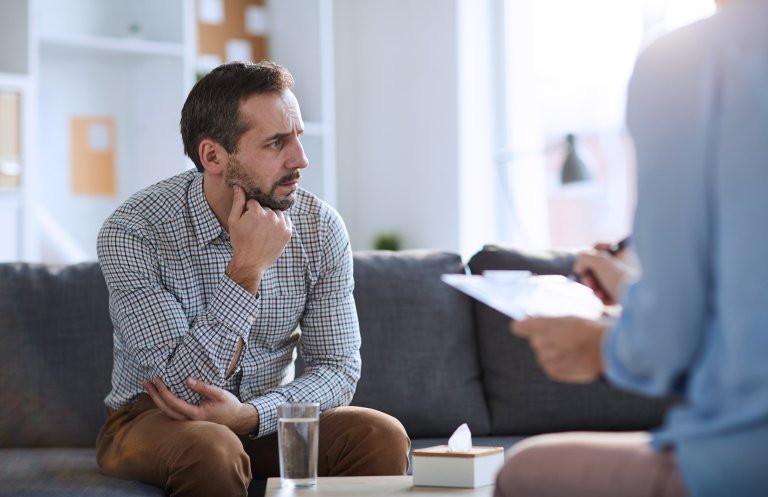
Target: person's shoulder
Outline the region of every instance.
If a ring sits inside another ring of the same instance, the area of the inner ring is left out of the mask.
[[[189,170],[181,173],[148,186],[129,197],[110,217],[107,221],[128,223],[139,221],[143,224],[152,225],[160,224],[176,218],[180,212],[188,209],[188,198],[189,192],[198,178],[200,173],[195,170]]]
[[[714,15],[681,27],[659,36],[648,43],[641,51],[637,60],[637,65],[641,67],[645,65],[657,65],[661,64],[677,66],[695,57],[697,53],[706,54],[710,49],[709,44],[716,42],[712,32]]]
[[[676,29],[657,38],[642,49],[636,60],[628,89],[627,119],[630,123],[639,119],[652,123],[658,121],[658,113],[681,99],[688,100],[696,95],[702,95],[711,89],[712,77],[716,74],[717,66],[715,62],[723,38],[717,34],[719,21],[716,14]]]
[[[768,0],[734,0],[718,8],[714,14],[673,30],[653,40],[643,49],[638,57],[638,65],[672,64],[676,67],[682,64],[693,63],[697,60],[715,60],[721,53],[730,51],[732,47],[744,48],[743,40],[758,35],[763,37],[768,29]]]

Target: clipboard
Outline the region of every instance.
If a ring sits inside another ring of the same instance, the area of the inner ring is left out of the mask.
[[[590,288],[561,275],[534,275],[527,271],[486,271],[481,275],[445,274],[441,276],[442,281],[481,302],[515,320],[519,320],[529,317],[555,317],[574,316],[589,319],[598,319],[606,313],[606,307]]]

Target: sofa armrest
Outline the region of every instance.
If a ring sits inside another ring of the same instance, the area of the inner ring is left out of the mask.
[[[576,252],[564,250],[524,249],[511,245],[488,244],[484,246],[482,250],[472,256],[467,265],[473,274],[481,274],[485,270],[528,270],[535,274],[546,275],[559,275],[568,276],[572,274]]]
[[[113,348],[112,341],[113,328],[109,316],[107,288],[98,262],[89,262],[67,266],[21,263],[0,263],[0,406],[0,447],[92,447],[99,429],[107,417],[103,399],[109,390]]]

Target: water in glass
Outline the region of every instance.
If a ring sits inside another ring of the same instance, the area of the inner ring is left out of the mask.
[[[304,418],[279,418],[278,423],[278,432],[281,479],[284,486],[293,487],[303,487],[316,485],[317,475],[318,434],[319,422],[317,417],[306,417]]]

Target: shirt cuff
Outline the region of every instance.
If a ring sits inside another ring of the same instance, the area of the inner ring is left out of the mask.
[[[259,426],[257,432],[250,435],[252,439],[268,435],[277,431],[277,406],[286,401],[283,395],[273,392],[248,402],[256,408],[259,415]]]
[[[260,312],[260,301],[258,297],[252,295],[224,274],[221,279],[208,308],[209,314],[221,324],[242,338],[246,339]]]

